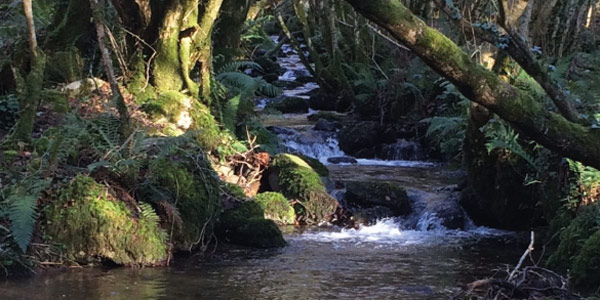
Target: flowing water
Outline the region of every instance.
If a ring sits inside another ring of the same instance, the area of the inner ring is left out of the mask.
[[[331,226],[305,229],[284,228],[287,246],[281,249],[263,250],[227,246],[208,256],[177,258],[174,266],[167,268],[76,269],[72,271],[40,275],[30,279],[0,282],[0,299],[274,299],[446,299],[458,290],[459,285],[493,275],[492,270],[516,263],[524,248],[515,233],[474,226],[465,216],[464,230],[445,229],[435,208],[439,205],[457,205],[455,187],[464,175],[459,171],[452,171],[437,163],[421,161],[420,150],[408,141],[398,141],[397,147],[410,150],[389,149],[391,160],[357,159],[354,163],[328,164],[328,158],[347,156],[339,147],[335,132],[317,132],[304,115],[287,115],[264,120],[283,140],[282,147],[291,152],[304,154],[318,159],[327,164],[334,182],[365,181],[392,181],[406,188],[415,212],[402,218],[380,220],[371,226],[362,226],[357,229],[343,229]],[[289,54],[279,61],[286,70],[279,80],[292,80],[307,75],[293,50],[286,45],[283,50]],[[308,82],[295,89],[286,90],[284,95],[308,98],[305,93],[319,86]],[[332,195],[345,192],[331,188]],[[402,153],[411,153],[405,158]]]

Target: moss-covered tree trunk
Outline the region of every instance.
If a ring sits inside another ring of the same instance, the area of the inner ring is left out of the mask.
[[[24,0],[23,5],[27,23],[29,50],[31,55],[30,62],[30,71],[24,78],[21,74],[21,70],[13,69],[13,73],[15,78],[20,109],[20,116],[11,135],[8,138],[9,141],[29,141],[34,127],[35,119],[38,105],[39,105],[44,75],[46,60],[45,54],[38,47],[34,23],[32,7],[32,0]]]
[[[245,0],[223,0],[221,11],[219,18],[216,25],[216,31],[219,37],[219,38],[214,41],[214,47],[217,52],[225,56],[225,61],[229,61],[240,53],[241,35],[250,6],[251,1]]]
[[[172,0],[166,7],[166,11],[159,27],[156,51],[157,55],[152,72],[155,86],[159,91],[179,91],[186,88],[192,96],[199,97],[208,104],[211,98],[210,92],[212,64],[212,42],[211,35],[223,0]],[[198,64],[200,78],[194,80],[191,76],[191,71]]]
[[[501,80],[497,75],[474,62],[455,43],[438,31],[428,26],[420,19],[413,14],[399,0],[346,0],[360,13],[385,29],[396,39],[409,48],[434,70],[451,81],[467,98],[484,106],[544,146],[561,154],[593,167],[600,168],[600,131],[569,121],[559,114],[548,110],[528,94]]]

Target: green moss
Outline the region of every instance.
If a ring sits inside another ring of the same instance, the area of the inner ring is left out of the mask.
[[[193,154],[181,152],[164,158],[150,162],[149,171],[147,178],[148,185],[139,191],[142,198],[158,202],[166,201],[177,208],[182,221],[181,228],[175,232],[173,243],[180,249],[189,249],[194,247],[199,243],[208,241],[213,231],[215,222],[218,218],[220,209],[220,192],[218,176],[213,172],[207,159],[200,154]]]
[[[238,199],[242,199],[246,198],[246,196],[244,190],[239,186],[238,185],[226,182],[224,185],[224,188],[227,192],[229,194],[232,196],[233,196]]]
[[[233,243],[255,247],[266,248],[282,247],[286,244],[281,232],[273,221],[264,219],[264,213],[261,205],[256,202],[245,202],[236,208],[225,211],[221,217],[219,229],[219,234],[228,241]]]
[[[186,112],[188,108],[185,104],[186,96],[178,92],[169,91],[167,92],[161,93],[157,99],[150,99],[144,103],[142,107],[143,111],[149,114],[152,118],[157,119],[162,117],[166,118],[170,122],[177,123],[182,113]]]
[[[328,220],[337,207],[337,201],[328,195],[319,175],[312,167],[298,156],[286,154],[275,155],[272,165],[277,169],[277,182],[281,191],[287,198],[300,200],[303,207],[297,209],[296,214],[305,218],[307,222],[311,222],[320,223]]]
[[[70,108],[67,97],[64,93],[54,90],[44,90],[42,96],[44,104],[45,103],[51,104],[54,111],[60,113],[65,113],[70,111]]]
[[[46,232],[51,242],[62,244],[64,254],[72,259],[88,261],[97,257],[110,260],[118,264],[135,265],[150,265],[159,264],[167,258],[166,234],[158,225],[158,218],[149,205],[141,206],[142,211],[136,219],[128,206],[114,197],[106,187],[96,182],[92,178],[85,176],[78,176],[59,191],[55,200],[46,210]]]
[[[295,220],[295,215],[294,208],[290,204],[287,198],[285,198],[282,194],[275,192],[264,192],[266,193],[261,193],[255,196],[255,201],[261,206],[264,211],[264,217],[272,220],[280,224],[287,225],[293,225]]]
[[[148,80],[146,76],[146,66],[143,60],[139,54],[136,58],[136,62],[134,68],[136,70],[134,74],[127,84],[127,89],[129,93],[133,95],[134,102],[138,104],[142,104],[158,97],[157,93],[153,85],[149,84]]]
[[[2,161],[0,162],[4,162],[8,164],[12,163],[18,156],[18,152],[15,150],[4,150],[2,153]]]
[[[233,143],[234,137],[230,134],[222,130],[207,106],[181,93],[173,91],[168,91],[160,94],[157,99],[151,99],[145,102],[142,106],[142,110],[148,114],[155,122],[163,125],[162,133],[171,136],[177,136],[182,134],[186,131],[194,131],[193,136],[206,151],[213,151],[225,149]]]
[[[79,80],[83,78],[82,69],[84,71],[83,60],[78,49],[74,47],[70,47],[64,51],[59,51],[52,53],[50,60],[52,63],[48,65],[46,74],[47,78],[51,81],[66,83],[70,83]]]
[[[600,260],[600,230],[598,230],[584,242],[579,252],[573,261],[572,269],[572,278],[575,283],[582,286],[597,287],[600,283]]]
[[[307,163],[314,170],[322,177],[328,177],[329,175],[329,169],[317,159],[306,156],[305,155],[297,154],[298,158],[299,157]]]

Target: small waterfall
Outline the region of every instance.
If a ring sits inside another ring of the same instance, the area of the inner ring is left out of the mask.
[[[293,134],[280,133],[278,136],[283,143],[286,151],[295,154],[300,154],[317,159],[324,163],[327,163],[327,159],[333,157],[342,157],[346,155],[339,147],[339,144],[333,133],[313,130],[304,128],[304,130],[290,130]]]
[[[425,157],[422,152],[421,146],[418,142],[414,141],[408,141],[404,139],[399,139],[393,144],[388,144],[383,146],[381,151],[382,159],[389,160],[405,160],[414,161],[421,160]]]

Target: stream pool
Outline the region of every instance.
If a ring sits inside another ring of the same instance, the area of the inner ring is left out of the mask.
[[[301,232],[295,229],[285,234],[289,246],[276,250],[259,250],[227,246],[217,252],[206,257],[179,258],[173,267],[165,268],[150,268],[84,269],[48,274],[42,274],[30,279],[0,282],[0,299],[129,299],[362,299],[446,299],[458,290],[458,286],[481,278],[493,275],[494,269],[504,269],[506,264],[514,264],[522,252],[514,234],[481,228],[464,231],[440,230],[428,231],[400,230],[394,220],[383,220],[374,225],[356,230],[344,230],[329,228]]]

